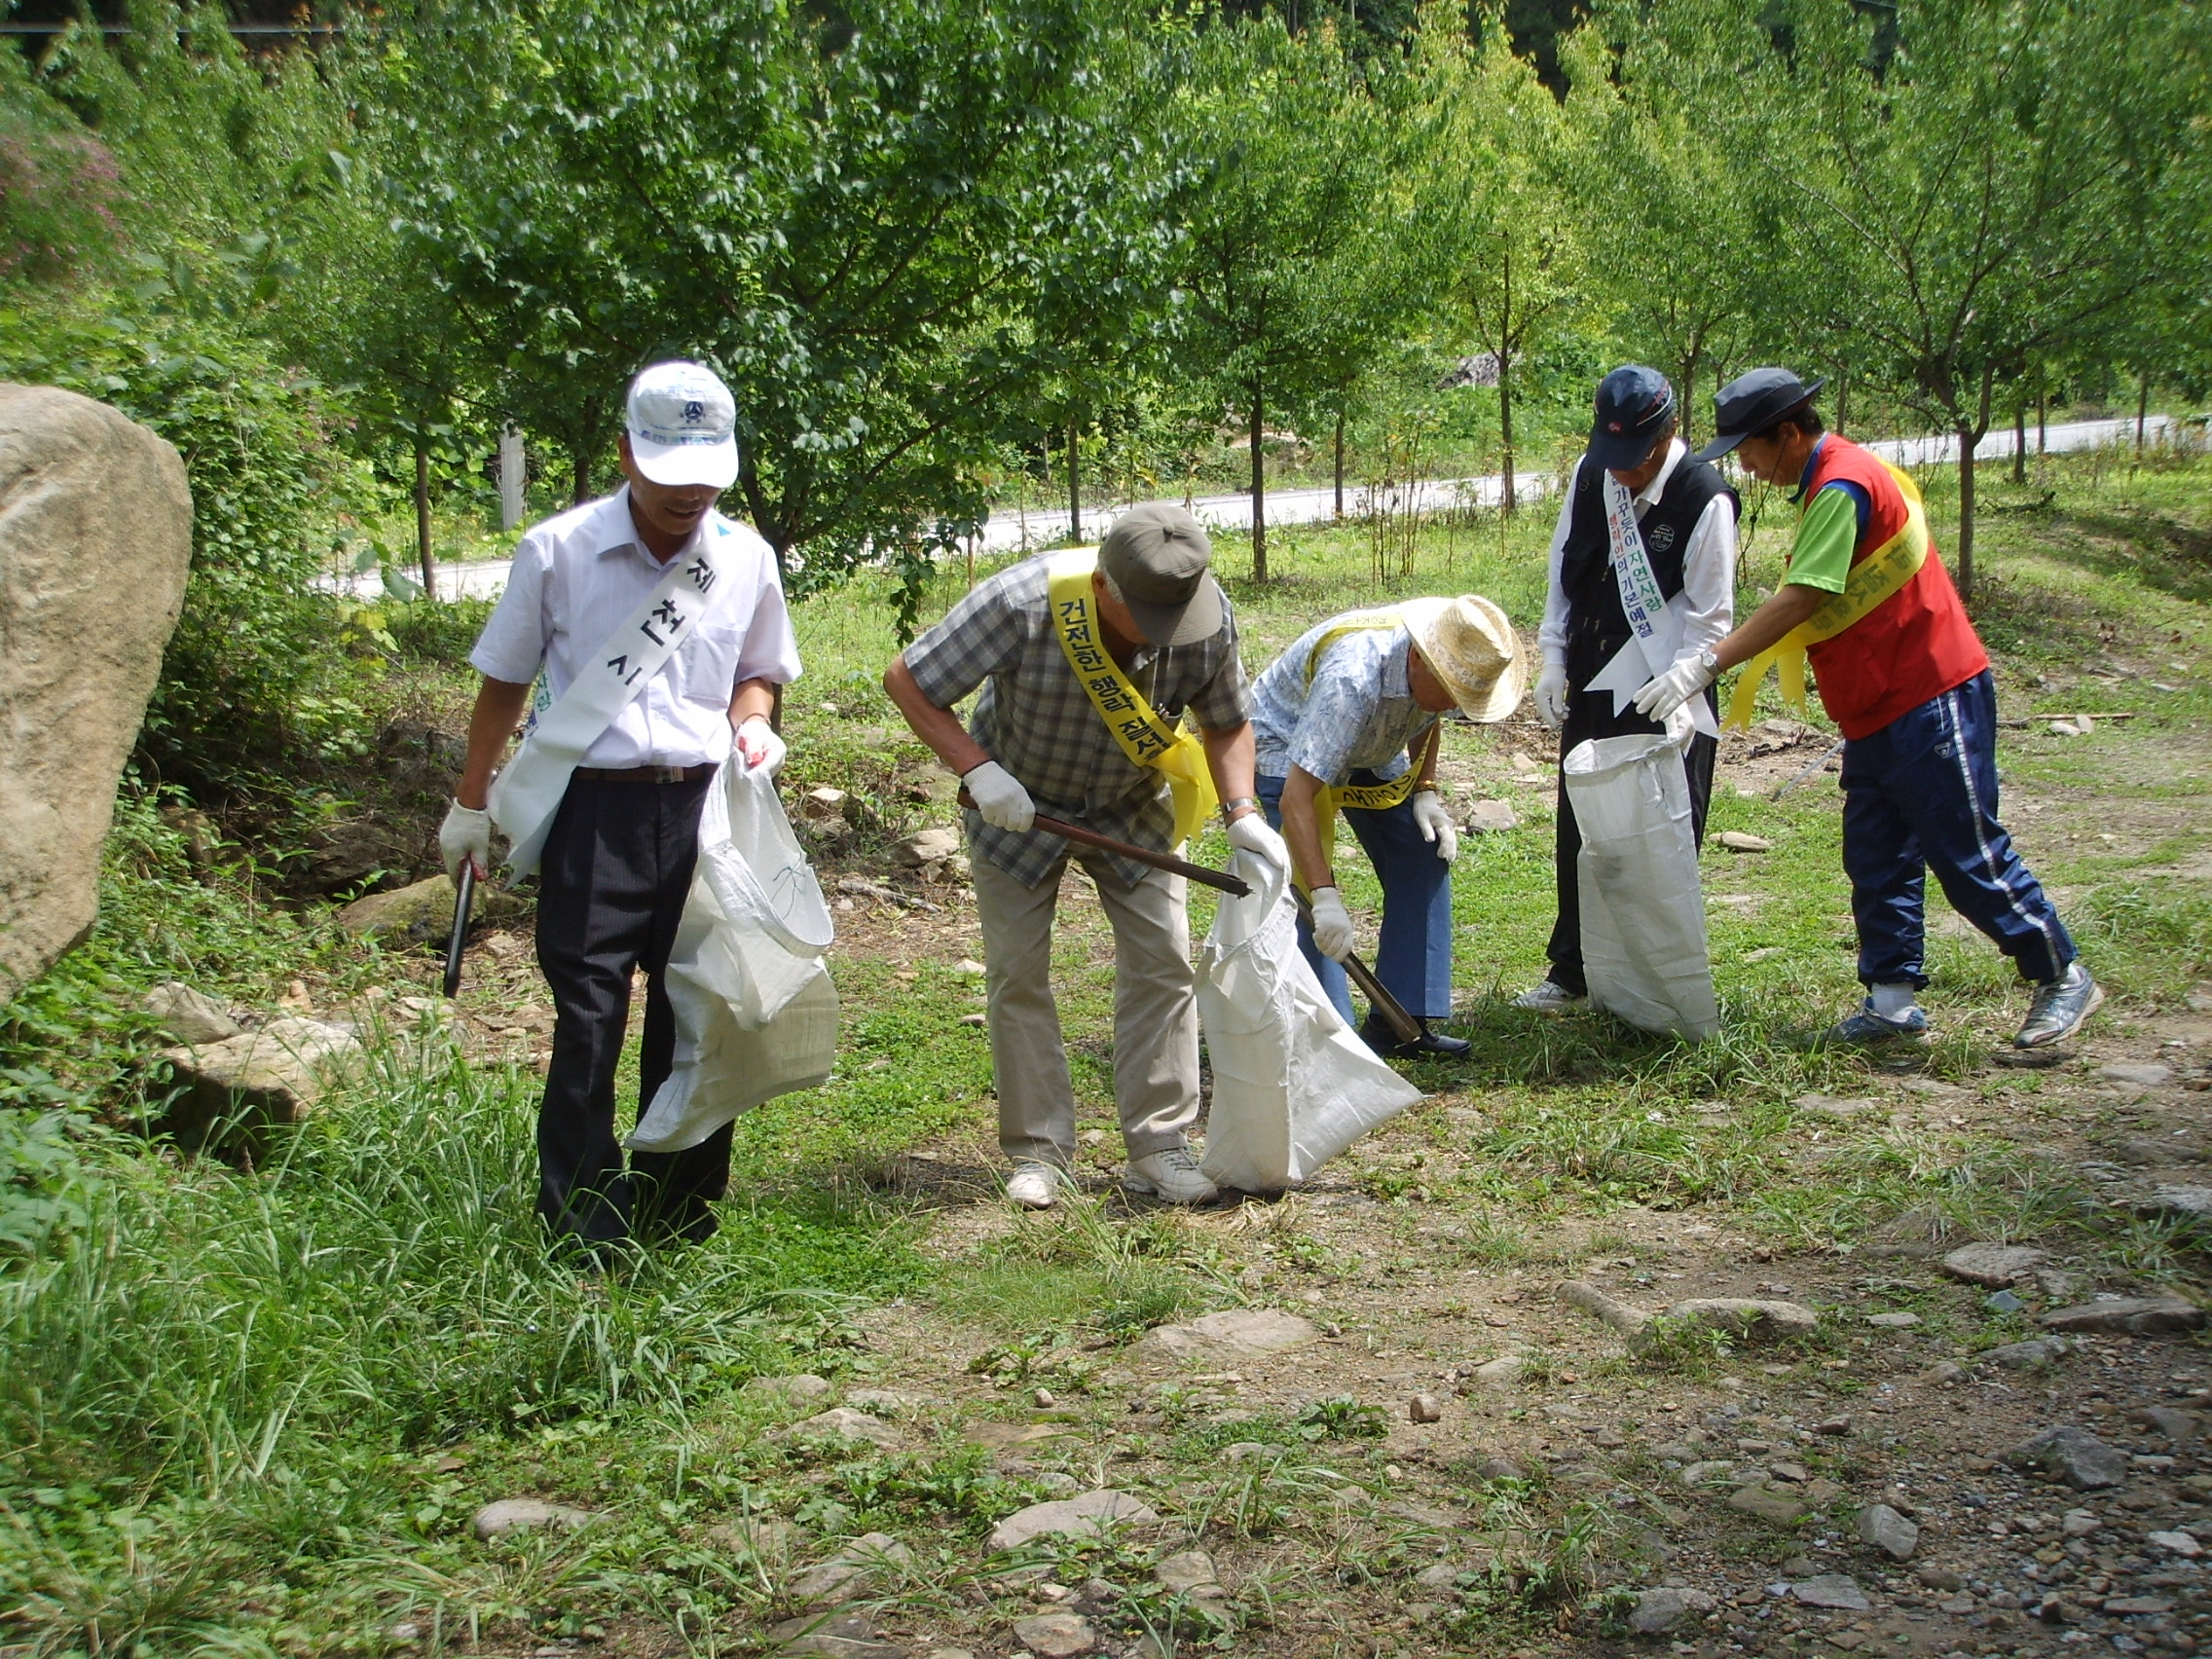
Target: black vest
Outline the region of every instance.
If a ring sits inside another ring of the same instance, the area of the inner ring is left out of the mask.
[[[1577,687],[1585,685],[1632,637],[1612,567],[1603,493],[1604,470],[1586,461],[1577,470],[1567,538],[1562,552],[1561,582],[1568,606],[1567,666],[1570,682]],[[1663,600],[1670,600],[1683,588],[1683,556],[1698,521],[1715,495],[1727,496],[1732,510],[1740,515],[1740,500],[1714,466],[1686,456],[1675,469],[1661,495],[1639,522],[1645,549]]]

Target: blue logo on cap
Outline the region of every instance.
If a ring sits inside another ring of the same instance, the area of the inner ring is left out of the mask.
[[[696,424],[704,419],[705,412],[703,403],[697,400],[685,402],[682,411],[682,419],[688,424]]]

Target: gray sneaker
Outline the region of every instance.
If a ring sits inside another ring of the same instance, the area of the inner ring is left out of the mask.
[[[1509,1007],[1550,1014],[1565,1014],[1587,1007],[1589,998],[1569,990],[1549,978],[1513,1000]]]
[[[2037,986],[2025,1020],[2013,1040],[2013,1047],[2024,1050],[2050,1046],[2074,1037],[2105,999],[2104,991],[2082,963],[2076,959],[2057,979]]]

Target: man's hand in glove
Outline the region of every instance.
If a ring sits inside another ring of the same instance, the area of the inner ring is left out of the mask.
[[[1547,662],[1541,672],[1534,690],[1535,707],[1539,718],[1550,730],[1557,732],[1563,728],[1567,713],[1569,687],[1564,665]]]
[[[764,769],[772,775],[781,767],[787,753],[787,745],[764,717],[753,716],[744,720],[735,732],[735,748],[745,767],[750,770]]]
[[[1687,655],[1677,659],[1665,673],[1647,682],[1635,696],[1635,708],[1653,720],[1663,721],[1692,697],[1712,683],[1714,676],[1699,655]]]
[[[1697,733],[1691,703],[1685,703],[1664,719],[1665,735],[1685,755]]]
[[[491,820],[487,810],[467,808],[455,800],[439,830],[439,843],[444,866],[450,879],[458,883],[462,861],[466,859],[473,864],[477,877],[483,879],[489,876]]]
[[[1438,857],[1449,864],[1456,859],[1458,843],[1457,832],[1436,791],[1424,789],[1413,793],[1409,803],[1416,824],[1424,839],[1435,844]]]
[[[1288,873],[1290,866],[1288,849],[1281,835],[1269,826],[1262,812],[1251,811],[1235,820],[1227,827],[1227,838],[1233,849],[1253,854],[1265,861],[1279,873]]]
[[[1026,832],[1034,827],[1035,808],[1030,794],[1021,783],[995,761],[985,761],[963,774],[962,781],[985,823],[997,829],[1014,832]]]
[[[1315,890],[1311,896],[1311,931],[1315,946],[1326,957],[1340,962],[1351,953],[1353,942],[1352,924],[1336,886],[1327,886]]]

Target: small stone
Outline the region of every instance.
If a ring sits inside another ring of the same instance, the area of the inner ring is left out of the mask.
[[[785,1560],[802,1544],[807,1535],[804,1530],[789,1520],[771,1515],[746,1515],[715,1529],[710,1536],[743,1558],[773,1563]]]
[[[1825,1436],[1844,1436],[1849,1434],[1853,1425],[1853,1419],[1846,1415],[1823,1419],[1813,1424],[1813,1432]]]
[[[1722,832],[1718,837],[1719,844],[1727,850],[1745,853],[1762,853],[1772,850],[1773,844],[1769,839],[1746,832],[1731,830]]]
[[[1859,1585],[1849,1576],[1841,1574],[1822,1574],[1790,1584],[1789,1594],[1799,1604],[1824,1609],[1862,1612],[1871,1610],[1871,1604]]]
[[[1074,1613],[1053,1613],[1034,1616],[1014,1621],[1013,1633],[1027,1650],[1045,1659],[1070,1659],[1094,1651],[1098,1644],[1097,1633],[1088,1620]]]
[[[1708,1326],[1728,1331],[1753,1343],[1773,1343],[1810,1336],[1818,1329],[1818,1315],[1812,1309],[1787,1301],[1740,1298],[1696,1298],[1677,1302],[1668,1309],[1670,1317],[1693,1320]]]
[[[895,1446],[901,1438],[897,1427],[864,1412],[840,1405],[792,1425],[782,1432],[793,1439],[821,1438],[865,1442],[882,1447]]]
[[[1223,1594],[1216,1566],[1208,1553],[1201,1550],[1191,1550],[1168,1556],[1155,1566],[1154,1578],[1163,1590],[1172,1595],[1195,1596],[1213,1596]]]
[[[848,1405],[878,1416],[909,1416],[942,1404],[940,1400],[931,1396],[896,1389],[860,1389],[851,1391],[846,1396]]]
[[[1862,1542],[1881,1551],[1895,1561],[1903,1562],[1911,1559],[1917,1547],[1919,1529],[1916,1524],[1887,1504],[1873,1504],[1862,1510],[1858,1519],[1858,1534]]]
[[[1185,1325],[1161,1325],[1148,1332],[1130,1350],[1133,1359],[1184,1363],[1232,1355],[1248,1356],[1290,1350],[1319,1340],[1321,1332],[1312,1322],[1288,1312],[1265,1309],[1231,1310],[1207,1314]]]
[[[2194,1560],[2205,1554],[2203,1547],[2194,1536],[2185,1530],[2157,1530],[2147,1533],[2147,1543],[2186,1559]]]
[[[1493,1455],[1480,1459],[1475,1466],[1475,1472],[1485,1481],[1523,1481],[1528,1478],[1525,1469],[1511,1458]]]
[[[914,1557],[905,1546],[888,1534],[873,1531],[846,1545],[837,1555],[808,1569],[791,1585],[792,1594],[799,1602],[817,1606],[841,1604],[870,1593],[883,1578],[903,1573],[914,1565]]]
[[[988,972],[985,964],[971,958],[962,958],[953,963],[950,970],[953,974],[965,977],[980,977]]]
[[[1942,1258],[1941,1269],[1955,1278],[1992,1288],[2004,1288],[2025,1278],[2049,1260],[2048,1253],[2033,1247],[1988,1243],[1972,1243],[1954,1250]]]
[[[2175,1074],[2171,1066],[2157,1062],[2110,1062],[2098,1067],[2098,1076],[2106,1081],[2125,1086],[2150,1088],[2160,1087],[2171,1082]]]
[[[2140,1214],[2155,1216],[2174,1216],[2195,1220],[2212,1219],[2212,1187],[2176,1185],[2157,1185],[2144,1199],[2131,1206]]]
[[[901,866],[912,868],[942,862],[960,851],[963,844],[962,832],[953,829],[939,827],[925,830],[904,838],[896,845],[895,858]]]
[[[1817,1093],[1807,1093],[1796,1097],[1791,1103],[1795,1109],[1810,1115],[1845,1121],[1881,1112],[1880,1102],[1868,1097],[1839,1097]]]
[[[827,1379],[811,1374],[794,1374],[791,1375],[754,1378],[744,1385],[744,1393],[772,1397],[780,1404],[797,1406],[827,1398],[833,1390],[833,1386]]]
[[[981,1028],[987,1024],[987,1017],[985,1014],[979,1012],[962,1015],[960,1024],[967,1027]]]
[[[2194,1439],[2199,1431],[2199,1421],[2194,1412],[2175,1408],[2148,1407],[2133,1413],[2133,1419],[2145,1427],[2161,1434],[2171,1441],[2181,1443]]]
[[[1222,1456],[1225,1461],[1235,1463],[1257,1460],[1273,1461],[1282,1456],[1282,1448],[1266,1443],[1245,1441],[1233,1443],[1223,1448]]]
[[[240,1035],[243,1029],[219,1001],[190,986],[173,980],[155,985],[140,998],[139,1008],[155,1019],[162,1034],[174,1043],[194,1048],[218,1043]]]
[[[2103,1442],[2087,1431],[2067,1424],[2045,1430],[2006,1454],[2005,1460],[2016,1467],[2037,1469],[2079,1490],[2096,1490],[2122,1485],[2128,1474],[2128,1455]]]
[[[2027,1307],[2025,1301],[2009,1289],[2001,1289],[1984,1299],[1984,1305],[1989,1310],[2000,1313],[2009,1313],[2021,1311]]]
[[[1129,1493],[1111,1489],[1100,1489],[1069,1498],[1030,1505],[1002,1520],[991,1531],[984,1547],[992,1554],[1003,1553],[1045,1535],[1106,1536],[1119,1525],[1139,1526],[1155,1524],[1160,1517],[1141,1500]]]
[[[1408,1403],[1408,1417],[1411,1421],[1417,1423],[1433,1423],[1439,1421],[1443,1415],[1442,1405],[1437,1396],[1425,1392],[1412,1397]]]
[[[478,1540],[488,1541],[514,1532],[546,1527],[573,1530],[590,1524],[596,1517],[590,1512],[535,1498],[512,1498],[496,1501],[477,1510],[472,1520],[471,1529]]]
[[[1807,1514],[1807,1504],[1799,1498],[1761,1487],[1748,1486],[1740,1489],[1727,1499],[1728,1507],[1774,1525],[1790,1525]]]
[[[1693,1462],[1683,1468],[1677,1477],[1684,1487],[1694,1488],[1712,1481],[1728,1479],[1734,1466],[1725,1460],[1708,1459]]]
[[[1718,1604],[1710,1593],[1687,1588],[1662,1587],[1641,1591],[1628,1614],[1631,1629],[1640,1635],[1656,1636],[1673,1630],[1694,1616],[1714,1610]]]
[[[1964,1580],[1961,1574],[1954,1569],[1933,1565],[1925,1565],[1915,1569],[1913,1577],[1922,1586],[1942,1593],[1955,1594],[1963,1588]]]
[[[2173,1601],[2158,1596],[2123,1596],[2107,1598],[2102,1610],[2109,1616],[2119,1617],[2161,1615],[2173,1611],[2176,1604]]]
[[[1464,830],[1471,834],[1510,832],[1521,825],[1518,813],[1509,801],[1492,798],[1471,801],[1465,805]]]
[[[2043,1338],[2030,1340],[1990,1348],[1972,1357],[1975,1365],[1993,1365],[2011,1370],[2032,1370],[2050,1365],[2068,1351],[2062,1338]]]
[[[1470,1378],[1478,1386],[1488,1389],[1497,1389],[1512,1386],[1520,1381],[1528,1369],[1528,1362],[1524,1356],[1517,1354],[1507,1354],[1476,1366]]]
[[[816,1612],[782,1621],[767,1633],[777,1654],[798,1659],[907,1659],[906,1649],[874,1640],[873,1621],[864,1612]]]
[[[847,792],[829,786],[821,786],[807,792],[802,798],[801,811],[809,819],[843,819],[849,795]]]
[[[2044,1328],[2057,1332],[2148,1335],[2201,1329],[2207,1320],[2203,1309],[2181,1298],[2168,1296],[2093,1302],[2046,1313],[2039,1322]]]
[[[1922,1323],[1920,1316],[1909,1311],[1898,1310],[1867,1315],[1865,1322],[1870,1326],[1884,1329],[1899,1330],[1909,1329]]]

